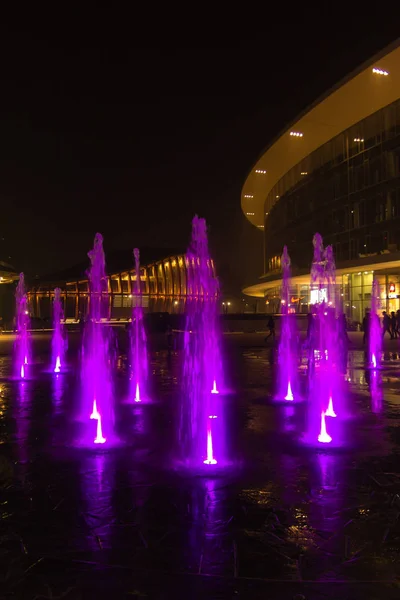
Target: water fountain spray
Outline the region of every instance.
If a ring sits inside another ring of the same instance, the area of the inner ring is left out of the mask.
[[[368,348],[368,358],[369,366],[374,369],[379,368],[381,360],[382,344],[383,339],[379,316],[380,304],[380,291],[378,282],[374,277],[372,286],[371,307],[368,326],[369,326],[369,335],[367,336]]]
[[[311,272],[311,294],[313,298],[312,315],[308,334],[309,368],[309,428],[312,438],[315,431],[319,431],[317,438],[320,443],[330,443],[332,439],[327,430],[327,424],[326,417],[335,418],[336,414],[334,405],[340,404],[341,399],[340,384],[340,345],[338,341],[342,333],[339,328],[344,324],[342,319],[336,319],[335,311],[336,303],[336,287],[335,264],[332,247],[328,246],[324,251],[322,237],[318,233],[313,237],[314,254]]]
[[[30,344],[30,336],[29,332],[30,326],[30,321],[27,297],[25,287],[24,274],[20,272],[19,281],[17,287],[15,296],[16,302],[16,328],[17,334],[14,347],[14,359],[17,376],[23,379],[27,377],[27,368],[31,358]]]
[[[290,280],[290,258],[287,250],[287,246],[284,246],[281,262],[282,266],[281,308],[282,317],[281,320],[281,330],[279,343],[278,364],[278,399],[283,399],[287,401],[293,401],[298,393],[297,351],[297,340],[295,318],[290,312],[290,301],[291,297]]]
[[[53,305],[53,326],[52,349],[52,366],[54,373],[60,373],[61,369],[64,364],[65,348],[65,342],[63,322],[64,316],[60,288],[55,288],[54,293],[55,293]]]
[[[113,399],[110,368],[111,363],[110,352],[110,333],[103,321],[108,314],[109,300],[108,285],[105,268],[105,257],[103,247],[103,238],[98,232],[95,237],[93,249],[88,253],[91,262],[91,266],[88,272],[89,286],[89,318],[86,325],[83,338],[82,361],[82,372],[84,403],[86,415],[91,419],[96,421],[96,434],[94,440],[94,444],[103,444],[112,433],[114,416],[113,411]]]
[[[147,338],[144,325],[140,271],[140,253],[138,248],[134,248],[134,253],[136,280],[136,287],[132,312],[132,326],[130,332],[130,337],[131,367],[132,371],[131,382],[132,385],[131,396],[134,397],[135,402],[139,402],[147,396],[148,366]]]
[[[186,256],[187,285],[189,294],[186,304],[186,325],[184,339],[184,356],[183,395],[181,405],[179,436],[182,452],[186,460],[197,462],[201,459],[208,465],[216,464],[216,447],[221,454],[223,430],[221,407],[218,394],[222,381],[221,346],[219,323],[219,290],[218,281],[214,273],[213,262],[209,254],[206,221],[195,216],[192,223],[192,234],[191,243]]]

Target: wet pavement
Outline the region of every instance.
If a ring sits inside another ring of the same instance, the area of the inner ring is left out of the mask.
[[[271,401],[273,370],[268,361],[271,350],[253,342],[251,336],[225,336],[225,360],[231,392],[223,398],[231,461],[224,469],[192,473],[176,467],[176,415],[180,384],[180,353],[168,357],[162,343],[154,345],[151,357],[153,380],[152,403],[137,406],[121,403],[117,413],[117,428],[123,443],[111,450],[78,448],[74,444],[81,426],[72,419],[78,399],[77,335],[70,338],[69,371],[57,377],[47,371],[49,336],[37,335],[34,340],[36,361],[29,380],[22,382],[11,379],[11,336],[0,337],[0,598],[30,599],[37,598],[93,599],[146,598],[204,598],[351,599],[400,598],[400,379],[400,349],[394,341],[386,351],[379,377],[384,391],[381,412],[372,413],[370,372],[364,368],[362,350],[350,351],[346,384],[354,416],[346,425],[347,446],[331,452],[304,447],[298,440],[304,426],[304,403],[288,407]],[[115,392],[122,401],[126,396],[127,383],[122,355],[115,373]]]

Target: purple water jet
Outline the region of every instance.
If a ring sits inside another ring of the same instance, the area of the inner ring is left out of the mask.
[[[379,368],[381,360],[382,344],[383,339],[379,316],[380,304],[380,291],[378,282],[374,277],[372,286],[371,305],[371,309],[369,317],[366,314],[367,320],[367,326],[369,330],[367,338],[369,355],[368,356],[368,360],[370,368]]]
[[[311,280],[310,291],[312,306],[312,311],[309,318],[309,327],[307,331],[309,390],[308,429],[307,437],[311,443],[317,442],[326,444],[332,442],[333,438],[330,431],[333,427],[338,438],[338,427],[333,425],[332,417],[343,416],[344,408],[344,394],[342,389],[341,374],[344,360],[342,354],[347,357],[346,343],[347,337],[343,315],[336,319],[336,287],[335,264],[332,247],[328,246],[324,251],[322,237],[318,233],[313,237],[314,254],[311,272]]]
[[[89,316],[84,331],[82,349],[82,384],[84,419],[91,419],[96,421],[95,433],[91,433],[94,444],[103,444],[112,437],[114,420],[112,384],[111,375],[111,346],[110,331],[104,322],[108,316],[109,302],[108,284],[106,274],[102,234],[96,233],[93,248],[88,254],[92,265],[88,271],[89,289]],[[93,428],[89,430],[93,432]]]
[[[182,453],[185,461],[196,463],[202,461],[206,464],[213,465],[223,457],[223,422],[219,392],[222,382],[221,347],[221,336],[219,326],[219,285],[213,269],[213,263],[209,253],[206,224],[205,220],[195,216],[192,222],[192,232],[191,243],[186,256],[186,267],[189,296],[186,303],[186,324],[184,338],[184,354],[183,395],[181,403],[179,438]]]
[[[53,326],[52,349],[52,366],[54,373],[59,373],[64,364],[65,350],[66,343],[65,342],[65,334],[63,322],[64,316],[61,295],[61,288],[55,288],[54,293],[55,293],[53,305]]]
[[[30,321],[27,297],[25,287],[24,274],[20,272],[19,281],[17,287],[15,296],[16,302],[16,314],[15,318],[16,324],[16,331],[17,333],[14,348],[14,361],[16,373],[16,376],[22,379],[26,378],[28,365],[31,359],[31,346],[29,330],[30,328]]]
[[[130,332],[130,352],[131,374],[131,397],[133,397],[135,402],[139,402],[146,398],[148,393],[147,385],[148,381],[148,363],[147,340],[143,317],[142,295],[140,273],[140,253],[138,248],[134,248],[134,253],[136,280],[136,289],[133,297],[132,322]]]
[[[291,297],[290,280],[291,269],[290,264],[290,259],[286,245],[283,250],[282,261],[281,311],[282,315],[278,357],[278,392],[277,399],[281,400],[290,401],[298,398],[299,390],[298,385],[297,354],[298,344],[295,319],[294,315],[290,313],[290,301]]]

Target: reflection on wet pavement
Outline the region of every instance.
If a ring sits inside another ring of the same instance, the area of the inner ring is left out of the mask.
[[[153,403],[136,407],[121,404],[118,426],[124,444],[112,450],[75,448],[71,444],[75,425],[71,417],[79,384],[70,355],[71,370],[58,376],[43,372],[44,360],[38,360],[34,377],[24,382],[13,380],[9,356],[0,355],[0,489],[1,493],[0,574],[3,590],[14,598],[173,598],[302,598],[369,598],[397,598],[400,572],[400,465],[398,457],[400,442],[400,355],[393,353],[384,357],[377,384],[364,364],[363,352],[350,352],[347,376],[354,416],[348,427],[352,440],[351,448],[323,452],[304,447],[298,441],[304,425],[304,404],[284,406],[273,403],[267,392],[272,389],[273,368],[268,362],[268,349],[241,347],[230,339],[227,348],[232,394],[225,397],[232,465],[211,478],[177,470],[173,463],[180,356],[159,350],[152,353]],[[122,365],[116,376],[116,390],[124,398],[126,383]],[[373,397],[382,386],[383,395]]]

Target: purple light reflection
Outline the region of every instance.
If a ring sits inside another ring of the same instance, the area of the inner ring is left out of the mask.
[[[88,550],[98,553],[102,553],[106,550],[111,549],[112,524],[115,522],[115,512],[113,500],[115,492],[115,464],[112,456],[99,451],[98,452],[85,455],[81,465],[80,475],[82,494],[82,515],[88,530],[88,535],[84,537],[89,547]]]
[[[371,404],[372,412],[377,414],[382,412],[383,406],[383,395],[381,374],[376,370],[372,370],[370,376],[370,382]]]

